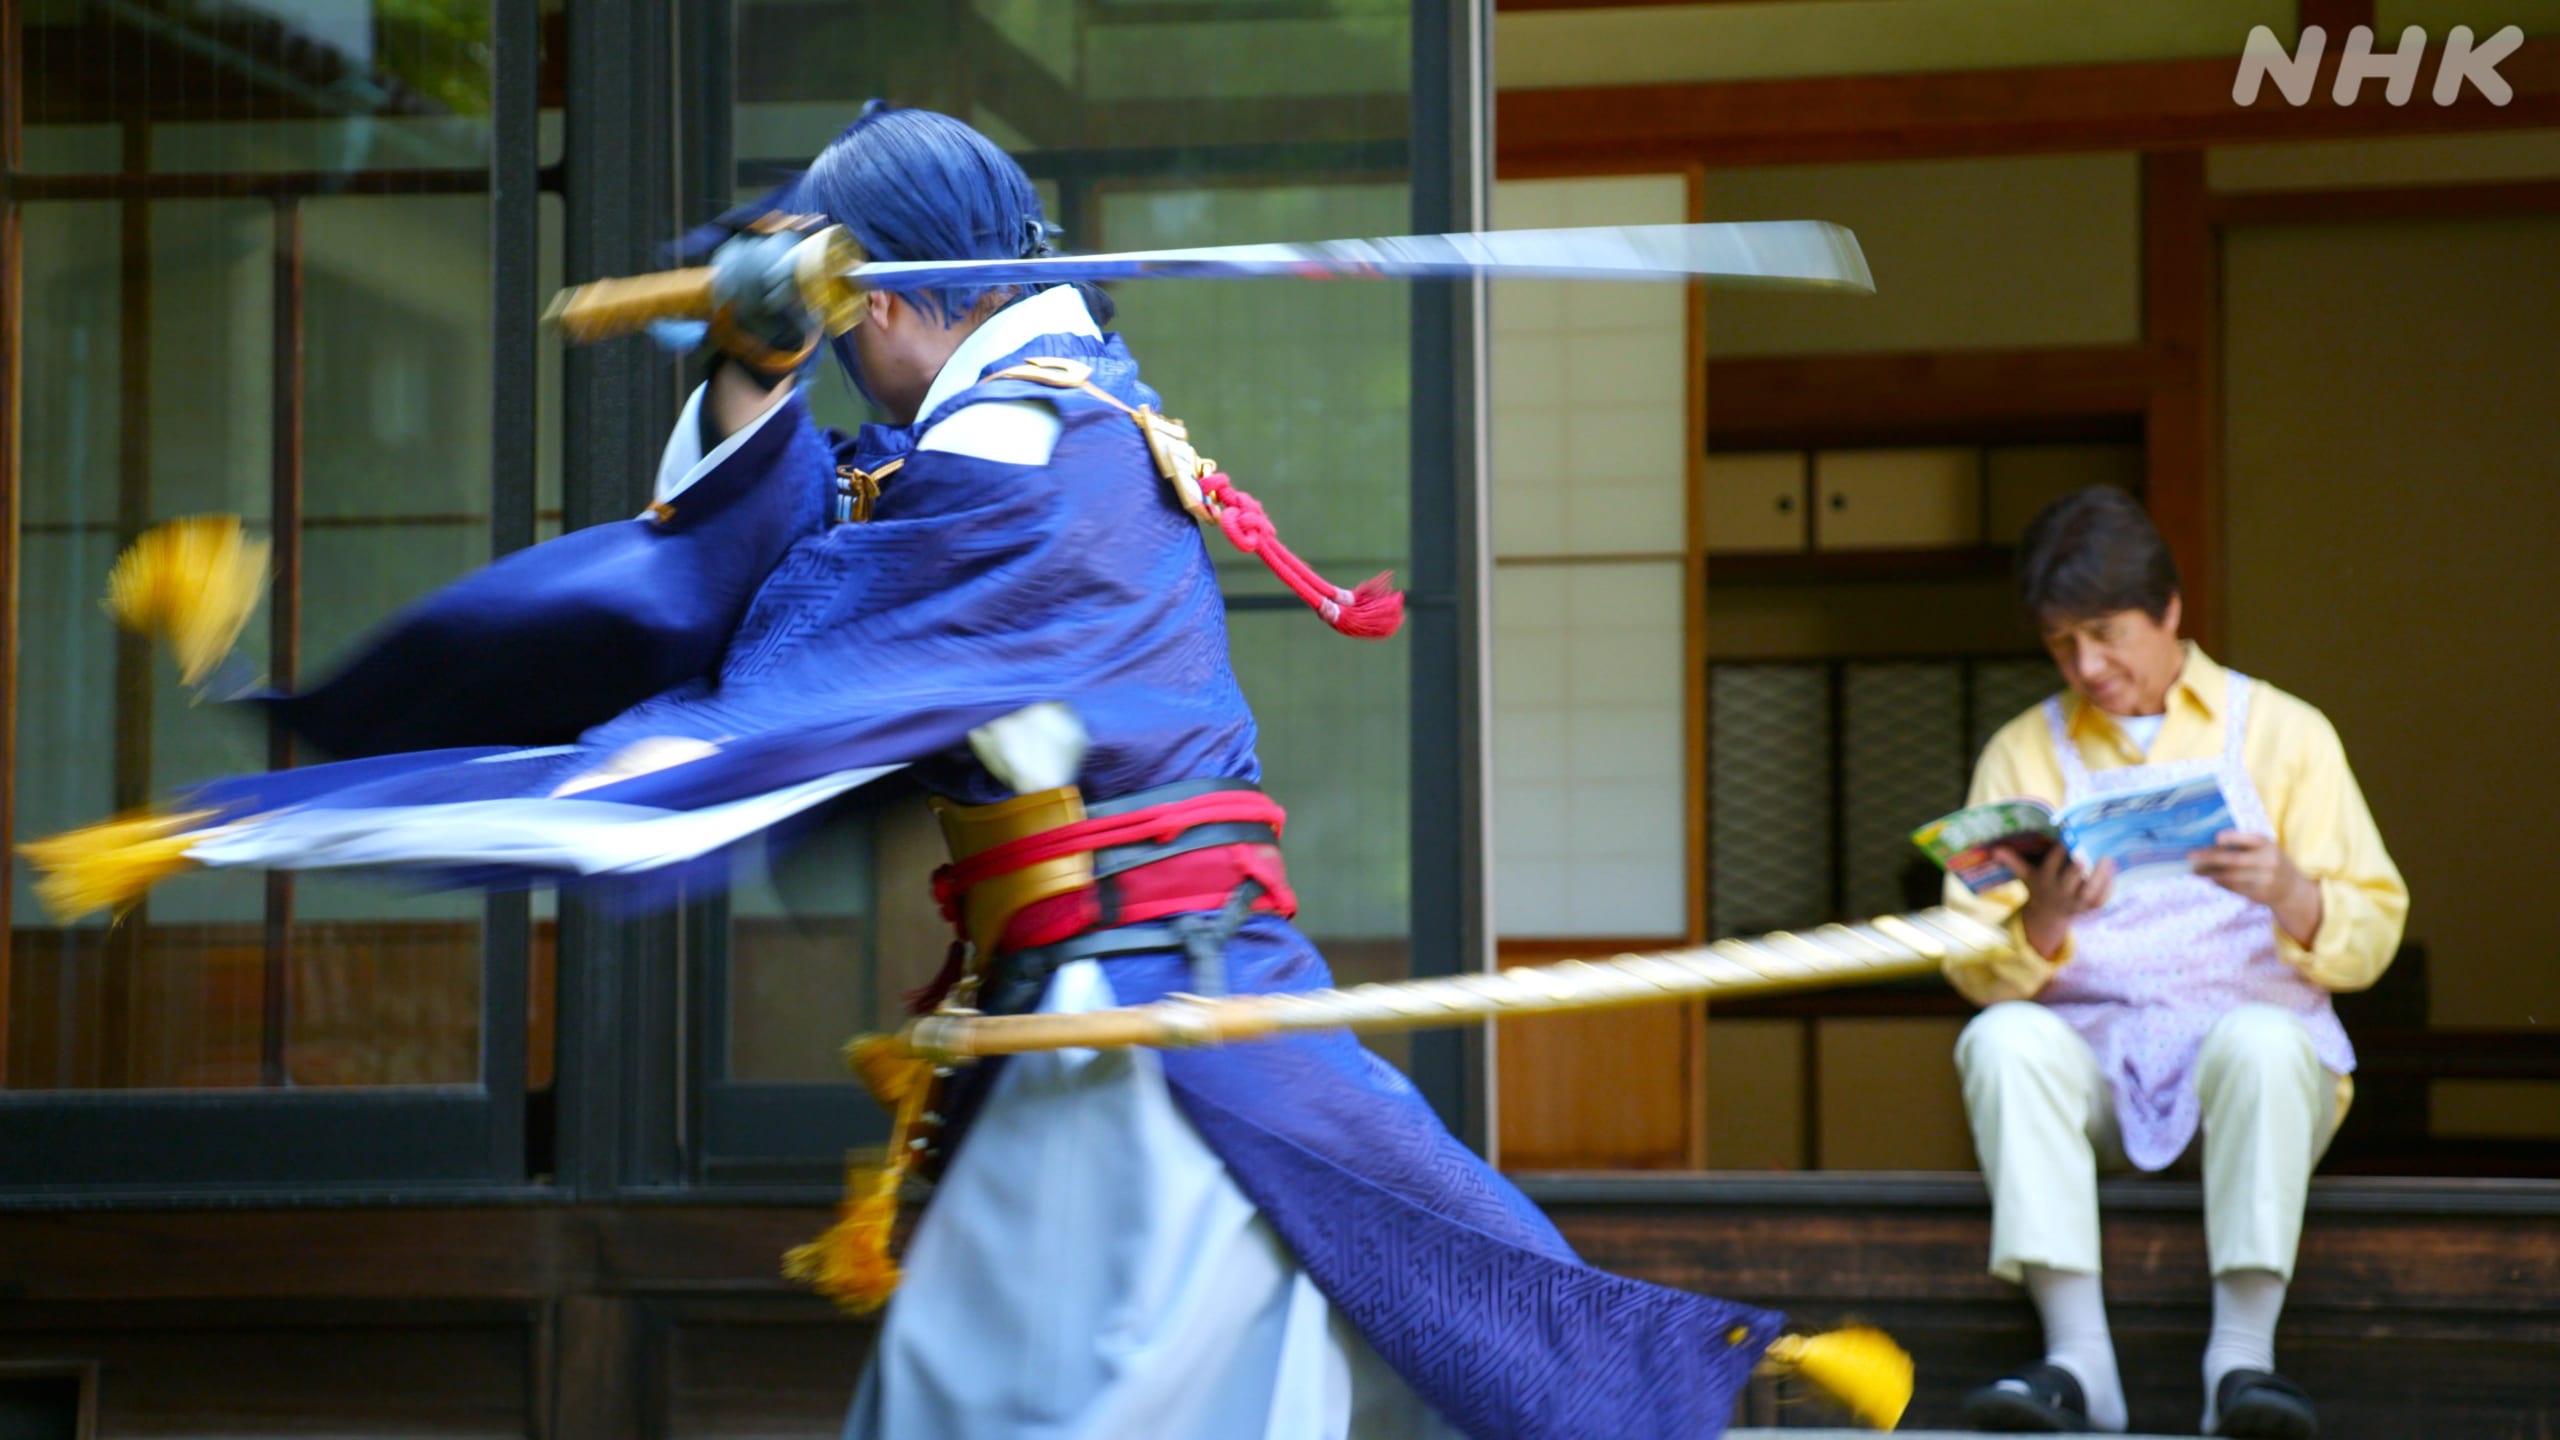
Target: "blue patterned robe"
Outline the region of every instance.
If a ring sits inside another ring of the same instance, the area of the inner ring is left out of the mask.
[[[395,621],[338,679],[282,707],[317,740],[378,758],[214,784],[204,795],[235,814],[295,802],[309,813],[352,812],[378,865],[458,800],[542,818],[593,804],[596,827],[643,815],[673,826],[773,795],[911,762],[933,790],[975,803],[1007,794],[962,745],[971,728],[1036,701],[1070,702],[1092,737],[1080,784],[1097,801],[1196,777],[1258,778],[1254,723],[1229,665],[1222,603],[1200,530],[1175,503],[1127,414],[1090,396],[1017,380],[967,381],[1037,355],[1087,362],[1098,385],[1130,405],[1155,403],[1123,345],[1085,322],[945,380],[917,425],[822,436],[796,397],[691,467],[666,516],[580,532],[490,566]],[[1436,1415],[1475,1437],[1715,1437],[1779,1317],[1590,1269],[1520,1192],[1454,1140],[1401,1075],[1341,1034],[1147,1056],[1141,1061],[1323,1297]],[[1322,956],[1287,920],[1258,915],[1230,943],[1229,986],[1240,993],[1329,986]],[[1055,438],[1043,463],[1016,464],[937,446],[939,428],[972,406],[1048,406]],[[672,735],[718,743],[711,756],[560,800],[544,799],[559,781],[634,741]],[[1139,1004],[1191,987],[1186,959],[1170,952],[1106,961],[1107,996]],[[868,523],[826,525],[823,513],[839,464],[875,470],[901,457]],[[925,1227],[995,1224],[948,1191],[991,1162],[963,1142]],[[446,839],[407,863],[498,877],[511,862]],[[877,1413],[896,1377],[873,1373],[848,1433]],[[1015,309],[1063,314],[1071,293],[1051,290]],[[260,863],[296,864],[289,827]],[[1091,1296],[1095,1331],[1128,1296]],[[1089,1433],[1027,1420],[1006,1435]]]

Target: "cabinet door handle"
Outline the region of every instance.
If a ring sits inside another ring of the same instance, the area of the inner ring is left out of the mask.
[[[1775,504],[1777,512],[1783,515],[1791,513],[1795,497],[1788,495],[1781,495],[1776,498]]]
[[[1828,497],[1828,507],[1835,512],[1845,510],[1847,503],[1846,494],[1835,492]]]

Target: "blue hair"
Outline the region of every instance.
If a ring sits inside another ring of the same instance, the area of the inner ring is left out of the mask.
[[[1037,193],[1017,162],[965,122],[936,112],[892,107],[876,100],[821,153],[794,187],[794,209],[821,212],[850,231],[872,259],[889,260],[1009,259],[1057,253]],[[906,292],[910,300],[950,325],[967,315],[992,286]],[[1113,307],[1098,291],[1080,285],[1098,320],[1107,323]]]

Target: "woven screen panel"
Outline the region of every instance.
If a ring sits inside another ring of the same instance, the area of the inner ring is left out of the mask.
[[[1861,916],[1911,909],[1915,900],[1926,903],[1937,889],[1936,870],[1909,840],[1911,830],[1962,805],[1973,759],[1965,741],[1962,662],[1853,663],[1842,667],[1844,896],[1847,913]]]
[[[2059,678],[2051,661],[2041,658],[2027,659],[1990,659],[1974,661],[1973,697],[1968,755],[1976,761],[1993,735],[2003,726],[2059,689]]]
[[[1830,707],[1828,667],[1798,664],[1729,664],[1712,666],[1710,928],[1718,935],[1747,934],[1819,923],[1830,917],[1833,872]]]

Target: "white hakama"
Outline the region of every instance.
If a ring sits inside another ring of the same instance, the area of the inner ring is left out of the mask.
[[[1372,1440],[1456,1436],[1333,1308],[1177,1107],[1153,1052],[1073,1050],[1013,1057],[975,1118],[910,1242],[901,1283],[844,1427],[847,1440],[1111,1440],[1129,1436],[1214,1437],[1218,1440]],[[1059,969],[1042,1008],[1055,1013],[1106,1008],[1116,1001],[1100,965],[1088,959]]]

